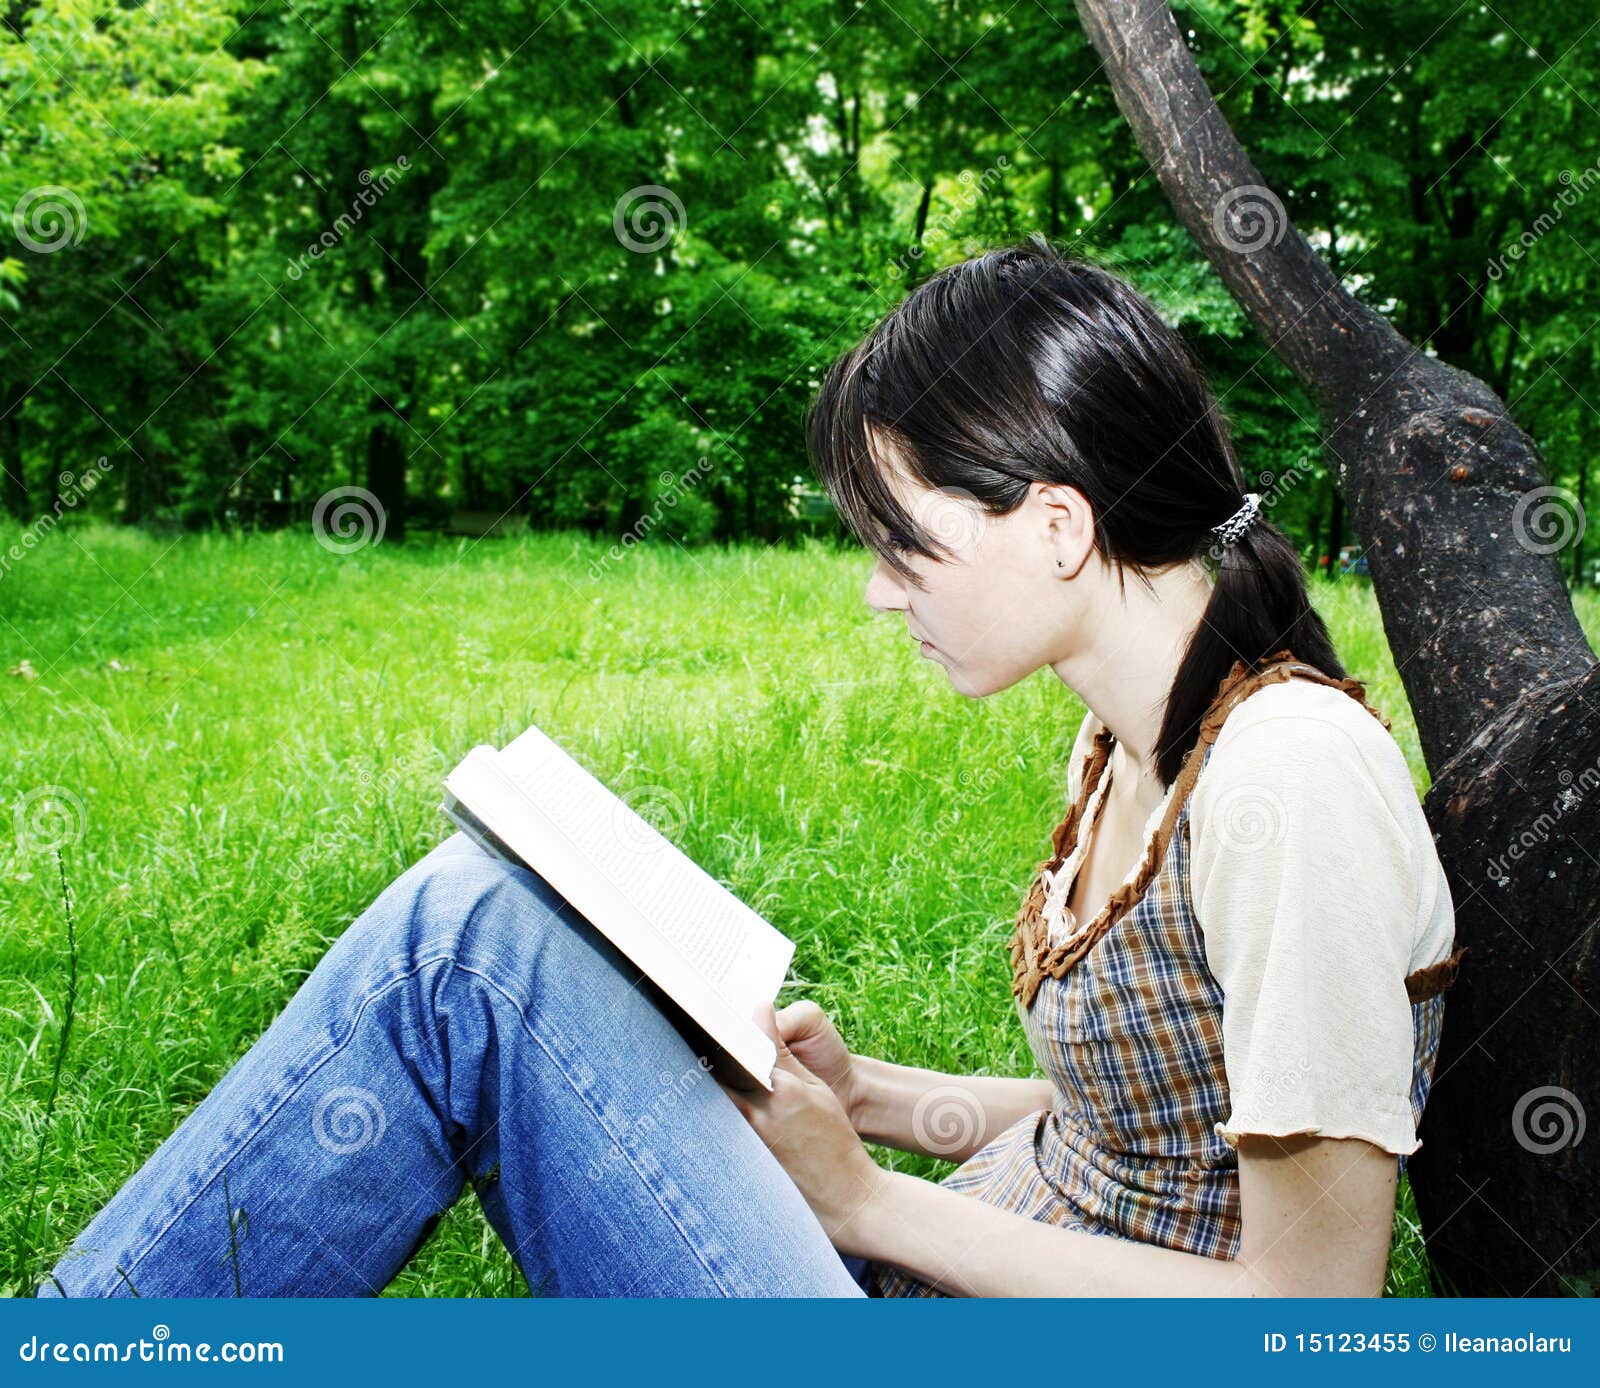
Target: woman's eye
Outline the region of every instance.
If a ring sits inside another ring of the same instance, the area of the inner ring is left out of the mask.
[[[909,540],[898,532],[888,531],[885,537],[885,542],[887,546],[899,552],[905,552],[910,551],[912,547]]]

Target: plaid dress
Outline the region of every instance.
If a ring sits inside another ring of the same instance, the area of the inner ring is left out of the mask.
[[[1171,793],[1138,873],[1108,901],[1102,914],[1064,942],[1052,944],[1042,912],[1049,870],[1064,864],[1076,844],[1080,811],[1105,770],[1113,739],[1102,729],[1086,758],[1079,796],[1052,836],[1053,856],[1042,865],[1018,914],[1010,947],[1014,994],[1035,1058],[1054,1085],[1054,1106],[1021,1117],[941,1181],[947,1188],[1064,1229],[1144,1242],[1219,1259],[1236,1257],[1241,1231],[1237,1153],[1215,1129],[1231,1112],[1224,1066],[1222,992],[1209,969],[1191,898],[1188,798],[1228,712],[1255,689],[1296,675],[1341,688],[1388,727],[1355,680],[1335,681],[1280,650],[1255,674],[1237,662],[1222,684]],[[1444,998],[1464,949],[1407,977],[1415,1042],[1411,1106],[1416,1122],[1423,1114],[1442,1025]],[[888,1265],[870,1262],[864,1278],[870,1296],[941,1296],[938,1288]]]

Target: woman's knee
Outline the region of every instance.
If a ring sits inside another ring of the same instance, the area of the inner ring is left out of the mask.
[[[380,959],[383,972],[418,974],[426,964],[443,960],[505,985],[510,991],[525,992],[538,976],[556,970],[565,976],[606,969],[614,956],[610,947],[546,880],[528,869],[492,855],[459,830],[403,873],[347,932],[370,964]]]

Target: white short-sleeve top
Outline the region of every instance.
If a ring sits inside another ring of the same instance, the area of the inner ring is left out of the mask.
[[[1449,956],[1455,935],[1454,903],[1403,753],[1391,734],[1357,701],[1338,688],[1292,678],[1254,690],[1229,713],[1190,796],[1190,889],[1209,967],[1223,993],[1223,1048],[1232,1112],[1215,1130],[1235,1147],[1241,1133],[1359,1137],[1402,1156],[1419,1148],[1410,1100],[1414,1057],[1413,1011],[1404,983],[1407,974]],[[1069,796],[1075,801],[1082,767],[1101,724],[1090,712],[1081,723],[1069,765]],[[1165,802],[1150,815],[1145,842],[1165,812]],[[1068,885],[1079,864],[1068,858],[1059,879]],[[1082,834],[1072,858],[1082,859],[1090,836]]]

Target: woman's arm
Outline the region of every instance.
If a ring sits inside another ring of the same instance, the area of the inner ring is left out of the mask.
[[[953,1075],[896,1064],[850,1052],[830,1019],[815,1002],[800,999],[775,1014],[776,1039],[835,1094],[860,1138],[907,1151],[961,1162],[1022,1115],[1053,1105],[1053,1090],[1049,1080]]]
[[[1381,1296],[1387,1269],[1398,1171],[1395,1155],[1360,1139],[1245,1136],[1239,1146],[1242,1235],[1237,1257],[1232,1262],[1143,1243],[1056,1228],[903,1173],[884,1172],[872,1182],[873,1193],[842,1222],[834,1241],[841,1251],[890,1263],[957,1296]]]
[[[954,1161],[964,1161],[1018,1118],[1054,1104],[1052,1084],[1046,1079],[954,1075],[894,1063],[871,1057],[852,1055],[850,1068],[853,1080],[849,1113],[854,1130],[866,1141]]]
[[[1375,1296],[1381,1294],[1389,1251],[1398,1169],[1396,1154],[1361,1138],[1243,1134],[1239,1142],[1241,1240],[1234,1260],[1216,1259],[1151,1244],[1062,1229],[928,1181],[877,1166],[853,1128],[845,1104],[833,1087],[805,1067],[780,1036],[777,1019],[769,1011],[760,1022],[778,1044],[772,1092],[726,1092],[792,1177],[840,1253],[891,1263],[955,1295]]]

